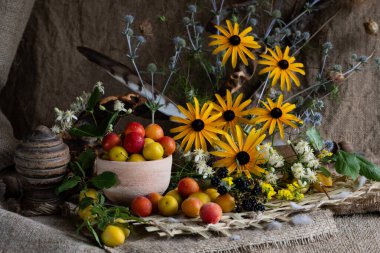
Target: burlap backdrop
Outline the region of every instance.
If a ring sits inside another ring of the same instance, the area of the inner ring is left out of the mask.
[[[6,84],[10,68],[17,50],[18,44],[22,36],[24,29],[33,6],[34,0],[2,0],[0,3],[0,36],[1,40],[0,47],[0,92]],[[0,111],[0,169],[13,164],[13,151],[15,147],[16,141],[13,135],[13,131],[10,123],[1,110]],[[8,102],[3,97],[0,99],[6,103],[10,102],[13,98],[7,100]]]
[[[90,0],[71,1],[37,0],[13,65],[8,84],[1,94],[1,106],[13,125],[16,137],[20,138],[31,128],[41,124],[52,125],[54,118],[53,106],[57,106],[63,108],[67,107],[74,98],[84,90],[90,90],[94,83],[99,80],[105,82],[107,94],[117,94],[126,92],[125,88],[80,55],[76,50],[77,46],[82,45],[98,50],[122,62],[128,62],[126,55],[126,42],[121,33],[124,28],[123,18],[126,13],[136,15],[136,27],[147,19],[152,25],[152,34],[147,36],[147,42],[140,54],[139,63],[143,66],[152,61],[164,67],[172,53],[172,38],[177,35],[183,35],[182,17],[186,15],[186,5],[189,1],[162,0],[154,1],[145,1],[100,0],[95,2]],[[374,154],[378,156],[379,103],[378,96],[379,86],[375,83],[380,75],[373,67],[356,75],[348,81],[343,83],[340,99],[329,103],[325,114],[324,137],[351,141],[359,151],[366,151],[368,155]],[[334,44],[334,51],[328,62],[348,64],[352,53],[368,55],[374,47],[375,37],[368,36],[364,31],[363,23],[369,19],[379,20],[380,16],[379,4],[377,0],[342,0],[333,2],[327,10],[314,13],[309,19],[310,32],[315,31],[322,23],[343,6],[337,16],[316,38],[304,51],[310,73],[319,65],[321,54],[321,44],[328,40]],[[286,21],[303,7],[303,1],[275,1],[276,8],[284,8],[289,11],[282,12]],[[257,32],[261,33],[266,25],[263,21]],[[202,1],[198,4],[203,8],[207,3]],[[165,21],[160,21],[159,16],[165,16]],[[372,155],[371,160],[380,161]]]

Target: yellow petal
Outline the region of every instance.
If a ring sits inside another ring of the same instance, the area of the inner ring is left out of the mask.
[[[277,108],[281,108],[281,107],[283,100],[283,94],[281,94],[278,99],[277,104]]]
[[[246,57],[242,51],[240,45],[238,48],[237,46],[237,51],[239,55],[240,58],[245,65],[248,65],[248,62]]]
[[[170,132],[173,133],[182,132],[190,128],[192,128],[188,125],[184,125],[186,126],[181,126],[174,128],[170,129]]]
[[[178,140],[181,139],[187,135],[191,133],[190,132],[193,130],[190,128],[188,129],[187,129],[183,131],[177,135],[173,137],[174,140]],[[173,133],[171,128],[170,132]]]
[[[272,85],[273,87],[276,83],[277,85],[277,82],[281,75],[281,71],[277,70],[275,75],[273,79],[272,80],[271,86]]]
[[[189,135],[189,140],[187,142],[186,147],[184,151],[186,153],[191,150],[192,147],[195,139],[196,137],[196,133],[194,132]]]
[[[243,148],[243,137],[244,137],[241,129],[239,125],[236,125],[236,133],[237,139],[239,150],[242,150]]]
[[[183,118],[175,116],[171,116],[170,119],[172,121],[185,124],[190,124],[191,122],[190,120]]]
[[[207,144],[204,137],[202,131],[200,134],[199,132],[200,143],[201,141],[201,146],[203,150],[207,150]]]
[[[268,50],[274,59],[278,62],[281,60],[276,54],[274,51],[269,48],[268,49]]]
[[[274,62],[277,66],[277,60],[273,57],[267,54],[262,54],[259,56],[269,61]]]
[[[273,134],[273,133],[275,129],[276,124],[276,120],[274,119],[272,119],[269,130],[269,133],[270,135]]]
[[[224,35],[228,38],[232,35],[223,27],[221,26],[216,26],[218,25],[214,26]]]
[[[230,46],[224,55],[222,61],[222,65],[224,66],[229,58],[232,52],[232,47],[231,48]]]
[[[194,96],[195,111],[195,115],[196,119],[199,119],[200,118],[199,111],[200,111],[199,102],[197,98],[195,97]]]
[[[187,110],[183,107],[179,105],[177,106],[180,111],[190,120],[194,120],[194,116]]]
[[[271,71],[276,67],[270,66],[268,67],[263,68],[258,74],[260,75]]]
[[[232,58],[231,63],[233,68],[235,68],[237,64],[237,48],[235,45],[232,49],[232,56],[231,56]]]
[[[242,31],[239,35],[240,39],[241,38],[245,37],[248,33],[252,31],[252,27],[248,26],[250,27],[248,27]]]
[[[240,93],[236,99],[233,105],[233,109],[234,108],[238,107],[243,97],[243,93]]]
[[[300,86],[300,82],[298,77],[290,71],[288,69],[287,72],[290,77],[298,87]]]
[[[277,66],[277,62],[275,62],[267,60],[261,60],[257,61],[258,63],[259,64],[264,65]]]
[[[288,69],[294,72],[297,72],[303,75],[305,75],[305,71],[301,69],[290,66]]]
[[[230,110],[232,107],[232,95],[229,89],[227,89],[226,94],[227,105],[227,109]]]
[[[227,25],[229,32],[231,36],[234,35],[233,30],[234,30],[232,24],[230,20],[226,20]]]
[[[251,113],[254,115],[268,115],[270,112],[268,110],[261,108],[255,108],[251,110]]]
[[[281,50],[279,46],[275,46],[275,49],[279,58],[279,59],[283,59],[282,51]]]
[[[286,72],[285,71],[281,71],[281,79],[280,86],[281,90],[285,90],[285,74]]]
[[[289,53],[290,49],[288,45],[285,49],[283,57],[283,59],[287,60],[289,56]]]
[[[284,130],[282,125],[280,121],[278,120],[277,122],[281,138],[282,139],[284,139]]]
[[[248,49],[244,47],[240,47],[240,48],[247,56],[253,60],[255,60],[255,57],[252,52],[248,50]]]
[[[217,54],[227,49],[228,47],[229,49],[229,44],[226,44],[222,45],[218,47],[212,51],[212,54]]]
[[[208,44],[209,46],[222,45],[226,45],[228,46],[229,44],[228,39],[223,39],[225,40],[215,40],[211,42]]]
[[[240,34],[239,33],[239,27],[238,23],[235,23],[234,26],[233,34],[236,35]]]

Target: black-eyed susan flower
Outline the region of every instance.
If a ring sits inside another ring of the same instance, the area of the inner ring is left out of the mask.
[[[178,140],[183,138],[181,145],[185,153],[191,150],[194,145],[196,149],[202,149],[207,152],[207,145],[206,141],[213,145],[214,141],[219,139],[217,134],[222,134],[225,132],[220,129],[222,122],[216,122],[216,120],[222,116],[222,113],[211,114],[214,108],[212,103],[205,103],[201,109],[198,100],[194,96],[194,105],[190,103],[186,103],[188,111],[183,106],[178,106],[178,109],[184,114],[186,118],[184,118],[173,116],[170,118],[172,121],[184,124],[185,125],[174,128],[169,131],[172,133],[178,133],[174,138],[174,140]]]
[[[297,129],[297,125],[293,123],[296,122],[301,123],[303,122],[294,115],[289,113],[297,107],[293,104],[288,103],[282,104],[283,100],[283,95],[280,95],[280,96],[276,104],[269,97],[267,100],[268,103],[261,102],[264,106],[264,108],[256,108],[252,109],[252,114],[257,116],[252,121],[257,124],[260,123],[265,122],[262,128],[262,132],[265,132],[269,127],[269,135],[273,134],[274,131],[277,125],[282,139],[284,138],[284,129],[282,124],[290,126]]]
[[[243,95],[242,93],[237,96],[235,100],[232,97],[231,91],[227,90],[226,97],[224,100],[219,94],[215,94],[216,100],[217,98],[217,103],[214,104],[214,108],[217,113],[222,113],[222,117],[220,117],[216,122],[223,122],[222,129],[227,132],[231,130],[234,135],[236,134],[235,128],[236,124],[252,124],[250,120],[244,117],[251,114],[251,109],[247,109],[251,102],[250,98],[242,103]]]
[[[237,58],[239,57],[245,65],[248,65],[248,61],[246,55],[253,60],[255,60],[255,56],[248,48],[256,49],[262,47],[255,41],[253,36],[246,36],[252,31],[252,27],[248,27],[239,34],[239,24],[237,23],[232,24],[230,20],[226,20],[228,30],[221,26],[214,26],[221,32],[220,36],[219,34],[209,36],[215,40],[209,43],[209,46],[219,46],[211,53],[216,54],[225,51],[222,61],[223,66],[231,56],[232,67],[235,68],[237,64]]]
[[[289,49],[288,45],[283,53],[278,45],[274,48],[276,52],[268,48],[270,54],[261,54],[260,57],[265,58],[257,62],[262,65],[268,65],[259,72],[259,75],[270,72],[270,78],[272,78],[272,83],[271,81],[272,86],[276,85],[279,79],[280,81],[280,86],[281,90],[285,90],[285,83],[287,87],[287,91],[291,91],[291,79],[295,84],[295,85],[299,87],[300,83],[299,79],[295,73],[299,73],[305,76],[305,72],[302,68],[305,66],[301,63],[295,62],[295,57],[289,55],[290,47]]]
[[[237,143],[233,140],[231,136],[225,133],[226,142],[219,140],[215,141],[215,143],[221,150],[209,152],[211,154],[222,159],[216,161],[213,166],[217,168],[224,167],[228,169],[229,174],[233,173],[236,170],[238,174],[245,173],[247,177],[251,177],[250,173],[254,173],[256,175],[260,175],[266,171],[258,165],[265,163],[265,160],[262,153],[257,150],[257,146],[265,139],[266,135],[254,129],[252,129],[248,136],[244,139],[244,134],[241,128],[237,124],[236,129],[236,139]]]

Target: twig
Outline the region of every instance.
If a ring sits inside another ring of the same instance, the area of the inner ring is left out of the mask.
[[[323,28],[330,22],[335,18],[341,9],[340,9],[331,17],[320,27],[319,28],[316,32],[312,34],[308,40],[299,48],[297,50],[293,55],[297,55],[303,47],[307,45]]]

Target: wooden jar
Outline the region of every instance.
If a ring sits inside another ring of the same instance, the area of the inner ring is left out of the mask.
[[[21,176],[21,180],[23,191],[23,196],[21,204],[22,209],[26,215],[35,215],[52,214],[57,212],[59,207],[60,202],[58,197],[55,193],[55,189],[62,181],[67,171],[67,165],[70,160],[69,147],[63,143],[61,138],[56,135],[48,128],[44,126],[39,126],[26,137],[21,144],[17,146],[14,158],[17,172]]]

